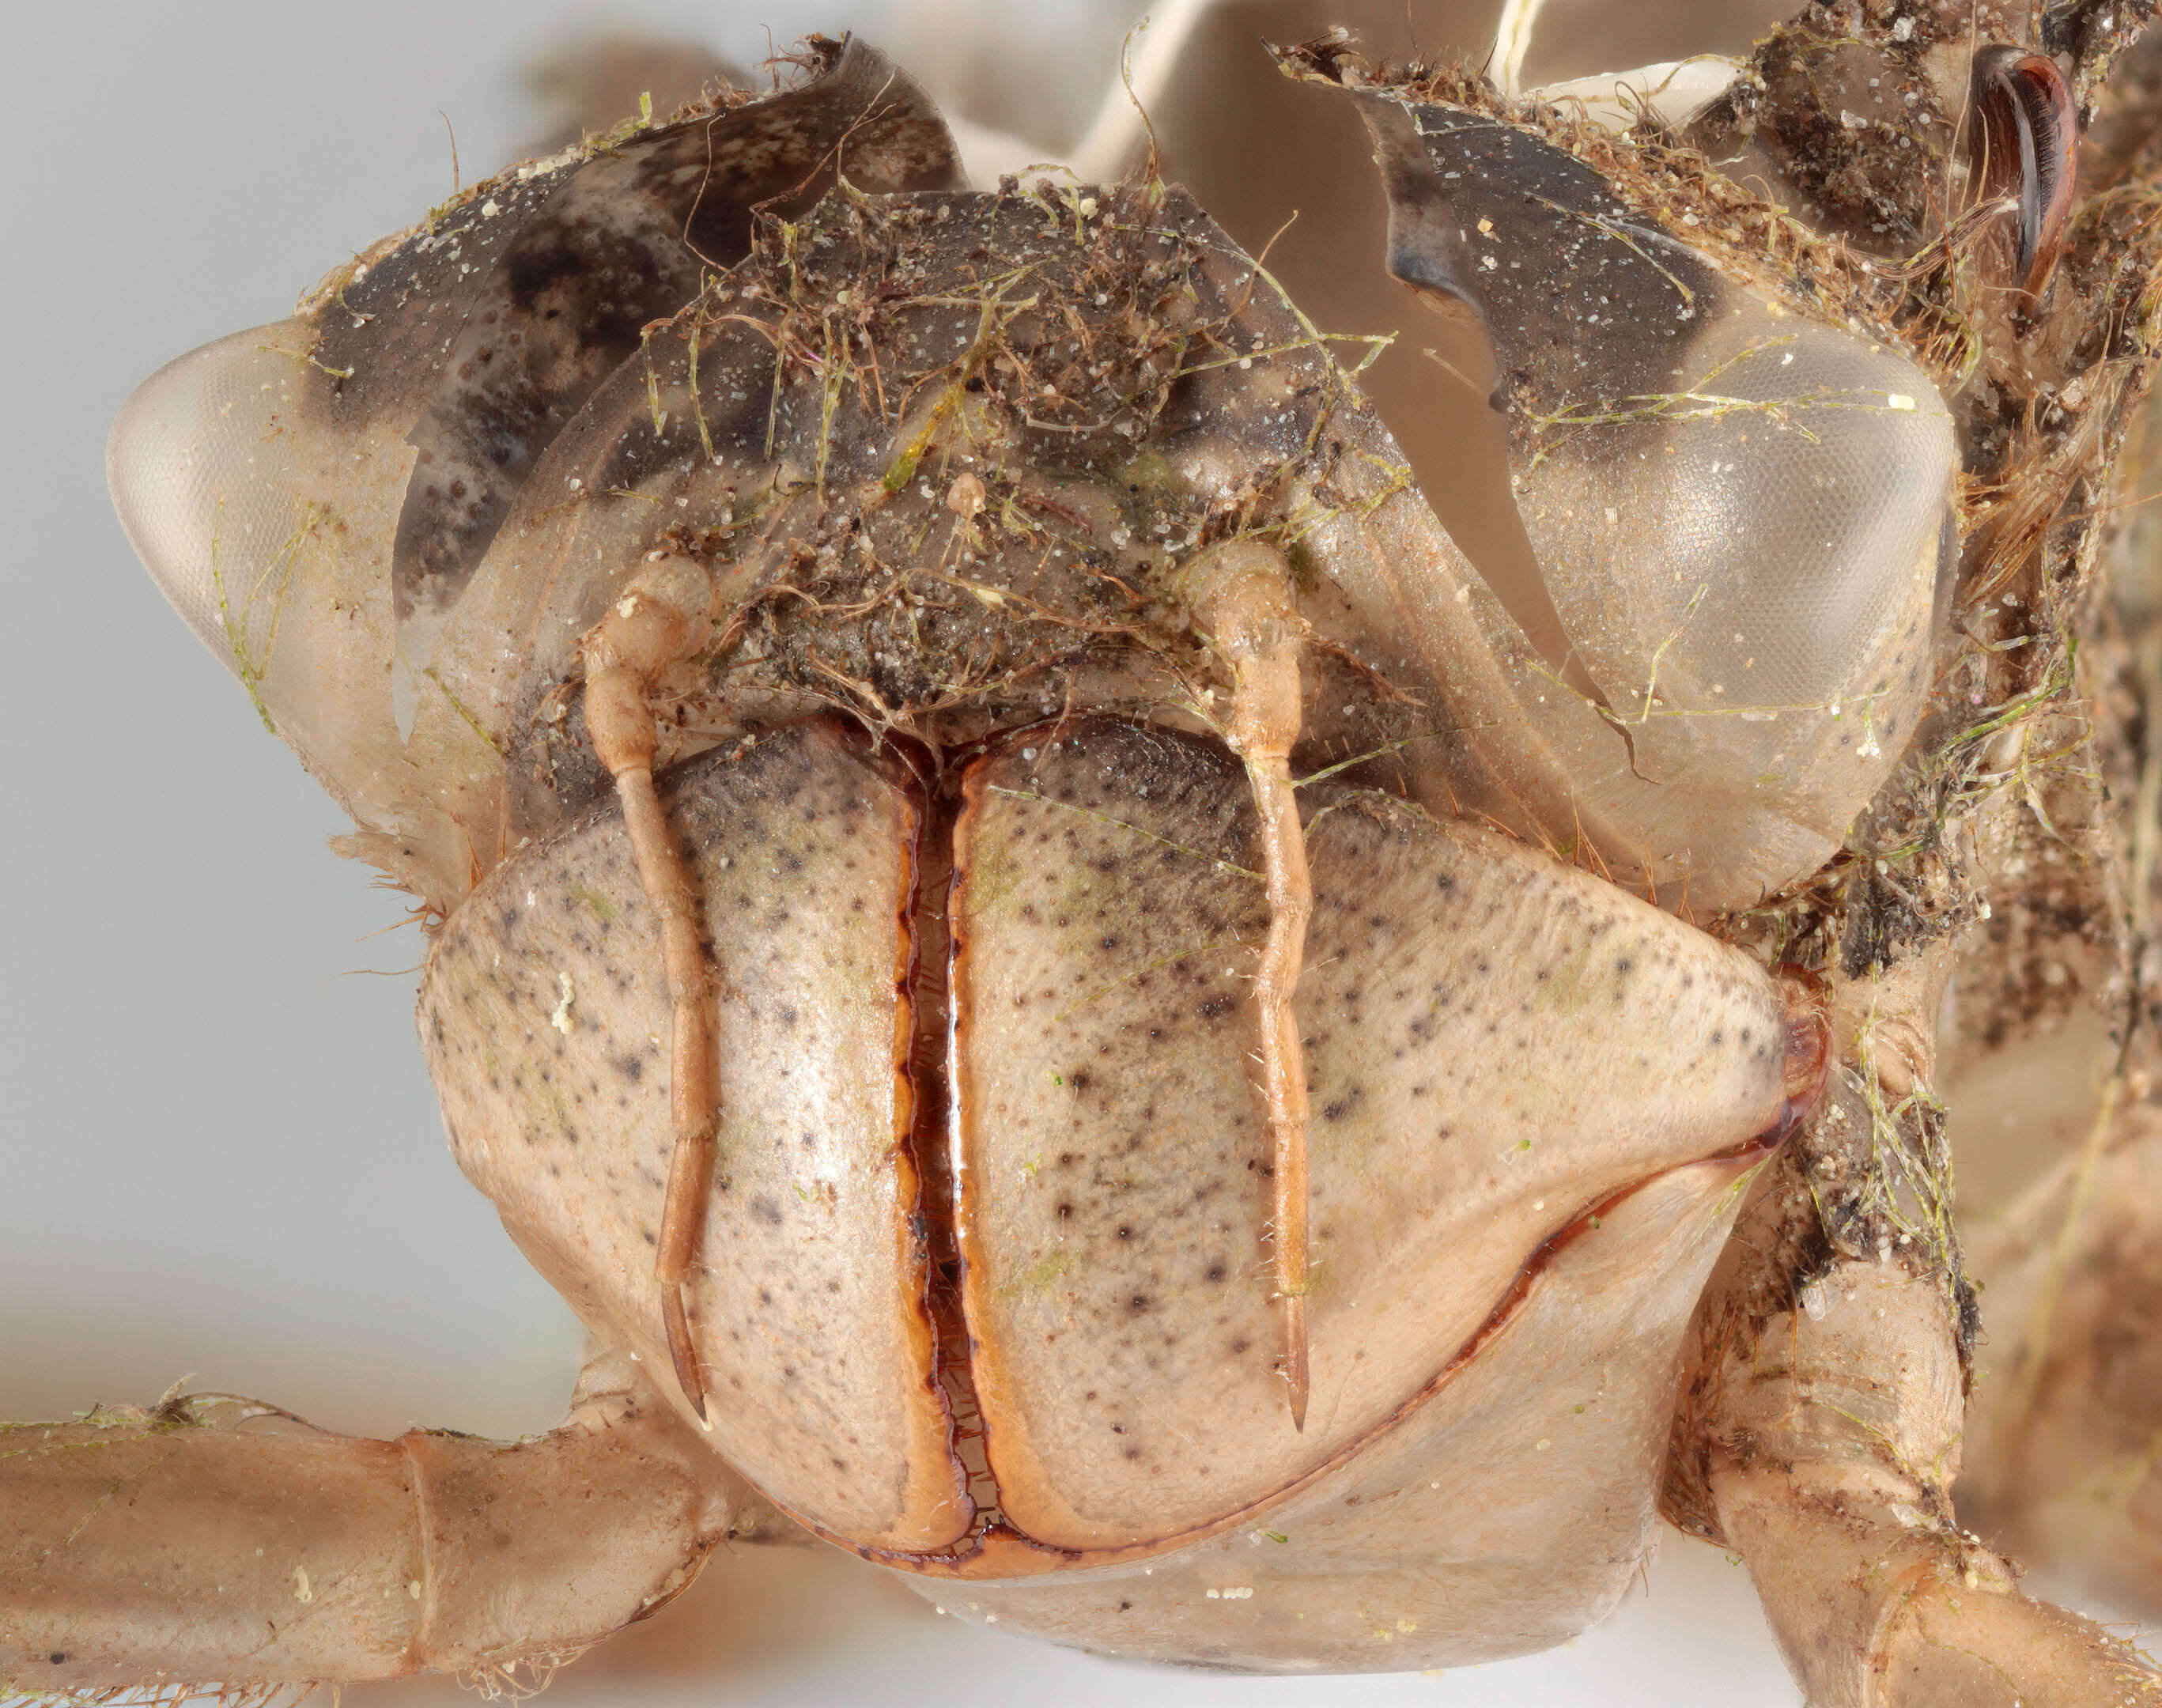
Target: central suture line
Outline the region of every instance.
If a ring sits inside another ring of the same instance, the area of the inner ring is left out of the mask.
[[[975,1513],[972,1537],[1002,1521],[970,1356],[971,1338],[963,1303],[964,1262],[958,1234],[963,1161],[954,1093],[958,1032],[954,1006],[952,908],[959,771],[949,755],[944,766],[921,749],[909,755],[919,773],[908,991],[913,1035],[908,1064],[911,1106],[907,1141],[920,1185],[917,1212],[927,1260],[926,1306],[934,1329],[935,1363],[932,1373],[951,1417],[953,1453],[964,1471]]]

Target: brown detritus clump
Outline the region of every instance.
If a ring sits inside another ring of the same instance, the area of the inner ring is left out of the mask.
[[[2039,715],[2024,727],[2004,783],[2011,799],[1977,826],[1974,859],[1982,892],[1999,899],[1966,935],[1954,981],[1952,1019],[1961,1042],[1989,1052],[2029,1035],[2052,1031],[2082,1005],[2120,1005],[2130,945],[2112,802],[2133,800],[2134,792],[2102,781],[2093,731],[2077,705]]]
[[[1405,471],[1345,453],[1340,411],[1364,413],[1327,344],[1180,195],[1154,183],[1098,190],[1009,184],[998,197],[834,196],[801,221],[765,222],[747,259],[646,337],[643,358],[602,416],[613,436],[572,504],[616,507],[650,549],[695,558],[723,590],[712,640],[663,702],[664,753],[669,760],[791,708],[832,704],[877,729],[950,746],[995,727],[1059,713],[1078,697],[1193,713],[1214,667],[1172,574],[1199,548],[1235,537],[1266,540],[1292,555],[1313,525],[1404,488]],[[560,696],[537,713],[541,775],[582,776],[582,727]],[[671,523],[674,497],[715,464],[732,469],[723,522]]]
[[[1723,110],[1707,116],[1698,128],[1709,149],[1757,147],[1772,158],[1810,201],[1799,212],[1821,231],[1843,237],[1866,254],[1895,257],[1915,249],[1943,227],[1947,214],[1945,187],[1915,165],[1947,154],[1945,139],[1962,123],[1965,91],[1941,91],[1926,72],[1924,55],[1942,39],[1945,21],[1925,7],[1907,19],[1907,39],[1872,44],[1856,33],[1861,6],[1817,6],[1767,36],[1750,76],[1722,97]],[[1829,90],[1867,91],[1860,112],[1823,99]]]
[[[759,520],[786,506],[786,529],[760,528],[763,572],[723,625],[714,661],[720,697],[791,689],[832,699],[878,724],[925,734],[937,715],[1014,694],[1022,680],[1130,650],[1179,647],[1182,625],[1147,581],[1158,567],[1152,549],[1196,539],[1212,518],[1168,482],[1147,449],[1175,380],[1196,363],[1230,358],[1228,305],[1198,303],[1199,248],[1174,229],[1149,231],[1152,196],[1112,194],[1093,223],[1074,194],[1063,207],[1021,193],[985,213],[949,201],[902,205],[831,201],[801,226],[783,228],[676,322],[686,346],[745,329],[775,350],[765,446],[787,471]],[[1131,501],[1107,515],[1097,494],[1115,471]],[[734,400],[689,400],[702,435]],[[747,554],[708,549],[708,561],[739,570]],[[1058,476],[1070,470],[1092,489],[1068,494]],[[963,481],[972,501],[950,502]]]

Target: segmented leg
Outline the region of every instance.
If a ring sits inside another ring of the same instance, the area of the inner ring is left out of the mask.
[[[676,1380],[693,1408],[703,1417],[706,1392],[691,1339],[685,1299],[686,1279],[702,1235],[719,1115],[718,993],[701,926],[700,898],[656,795],[651,770],[658,735],[649,695],[654,676],[703,642],[710,614],[710,585],[702,572],[679,559],[664,558],[650,563],[585,640],[587,723],[596,752],[614,777],[644,891],[659,921],[671,1012],[671,1095],[672,1147],[655,1268],[666,1337]]]
[[[2162,1674],[2128,1643],[2067,1611],[2022,1594],[2009,1564],[1956,1524],[1945,1494],[1945,1471],[1958,1464],[1961,1386],[1945,1290],[1888,1262],[1846,1262],[1811,1282],[1817,1307],[1776,1318],[1747,1368],[1728,1376],[1727,1440],[1714,1444],[1709,1479],[1721,1528],[1747,1562],[1773,1631],[1811,1701],[1868,1708],[2085,1708],[2151,1702],[2162,1690]]]
[[[1838,1215],[1885,1142],[1883,1125],[1930,1103],[1935,1030],[1953,944],[1942,939],[1888,974],[1826,974],[1831,1066],[1822,1108],[1783,1148],[1738,1225],[1698,1310],[1695,1346],[1687,1361],[1665,1498],[1689,1528],[1731,1544],[1748,1565],[1772,1628],[1810,1702],[1841,1708],[2125,1708],[2162,1696],[2162,1671],[2098,1626],[2021,1592],[2010,1564],[1956,1523],[1951,1493],[1966,1437],[1966,1387],[1958,1346],[1960,1306],[1921,1240],[1825,1251],[1826,1229],[1869,1228],[1867,1217]],[[1804,1095],[1815,1053],[1805,1046],[1788,1054],[1789,1096]]]
[[[105,1692],[142,1686],[176,1702],[190,1684],[221,1685],[245,1700],[267,1697],[267,1686],[389,1679],[424,1670],[463,1672],[508,1688],[526,1668],[538,1674],[653,1610],[682,1588],[750,1498],[747,1489],[627,1361],[609,1357],[587,1371],[568,1418],[550,1434],[509,1444],[420,1429],[389,1442],[323,1433],[271,1407],[218,1395],[171,1399],[153,1408],[103,1408],[64,1423],[0,1429],[0,1700],[106,1700]]]
[[[1233,701],[1226,738],[1246,764],[1261,824],[1271,922],[1256,983],[1265,1094],[1273,1155],[1273,1268],[1283,1329],[1282,1365],[1294,1426],[1303,1431],[1308,1397],[1308,1091],[1295,1002],[1313,898],[1305,847],[1288,762],[1302,721],[1298,628],[1286,562],[1276,551],[1253,542],[1236,542],[1217,551],[1196,577],[1197,603],[1233,671]]]

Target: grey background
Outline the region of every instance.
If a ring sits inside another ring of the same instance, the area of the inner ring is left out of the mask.
[[[1048,145],[1069,141],[1099,90],[1127,20],[1105,3],[993,9],[859,0],[517,5],[501,0],[377,0],[367,5],[21,6],[0,60],[8,127],[0,276],[1,729],[7,782],[0,983],[0,1418],[61,1417],[97,1401],[149,1402],[175,1380],[274,1399],[332,1429],[385,1434],[419,1422],[499,1435],[546,1428],[566,1393],[579,1333],[451,1165],[410,1032],[411,969],[422,951],[400,900],[323,849],[341,819],[150,588],[109,512],[101,470],[106,428],[130,388],[164,360],[222,333],[286,315],[297,292],[348,253],[415,218],[452,187],[448,116],[468,180],[512,159],[539,128],[517,73],[538,51],[603,25],[701,35],[746,65],[807,27],[860,29],[992,121],[1028,125]],[[673,1608],[566,1672],[550,1699],[562,1703],[920,1701],[1020,1696],[1043,1703],[1795,1703],[1742,1570],[1721,1553],[1668,1534],[1642,1583],[1609,1623],[1552,1653],[1448,1676],[1257,1681],[1125,1667],[962,1627],[860,1564],[817,1550],[723,1556]],[[356,1704],[451,1700],[447,1680],[347,1693]],[[1232,34],[1286,36],[1277,15]]]

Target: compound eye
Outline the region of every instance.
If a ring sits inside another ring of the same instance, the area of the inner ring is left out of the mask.
[[[1610,442],[1556,442],[1533,494],[1543,561],[1554,566],[1565,620],[1625,719],[1701,716],[1747,727],[1851,705],[1883,744],[1903,734],[1887,710],[1872,711],[1878,656],[1886,643],[1932,604],[1956,452],[1951,420],[1928,378],[1898,353],[1830,328],[1742,311],[1689,346],[1687,389],[1641,404],[1642,420],[1595,431]],[[1605,494],[1591,518],[1571,499],[1580,491]],[[1700,746],[1747,739],[1706,725]]]
[[[126,533],[159,588],[208,647],[246,687],[263,721],[285,739],[362,825],[390,829],[420,822],[415,802],[428,798],[399,740],[391,719],[392,628],[388,549],[411,455],[388,430],[336,419],[333,379],[313,358],[318,329],[297,318],[232,335],[177,359],[147,379],[124,405],[107,442],[107,479]],[[400,845],[425,849],[426,840],[408,833]],[[481,770],[468,759],[460,779]]]
[[[294,320],[229,336],[170,363],[135,390],[116,421],[107,447],[107,479],[123,526],[158,587],[206,645],[245,681],[269,661],[259,644],[266,640],[277,619],[276,568],[279,556],[306,526],[310,506],[296,490],[285,423],[294,417],[303,365],[291,353],[308,348],[313,332]]]
[[[333,379],[314,358],[318,329],[296,318],[230,336],[175,360],[147,379],[124,405],[107,442],[107,478],[124,530],[159,587],[200,638],[248,689],[264,721],[292,744],[357,815],[373,817],[359,783],[387,765],[392,644],[387,546],[410,455],[383,430],[336,419]]]
[[[1486,114],[1365,96],[1391,194],[1390,270],[1431,301],[1475,312],[1491,342],[1514,499],[1534,562],[1513,575],[1483,564],[1471,613],[1515,706],[1457,707],[1517,826],[1566,846],[1587,843],[1620,879],[1700,908],[1747,905],[1820,865],[1895,764],[1925,697],[1957,452],[1950,415],[1929,376],[1898,351],[1736,279],[1620,200],[1598,175],[1562,150]]]

